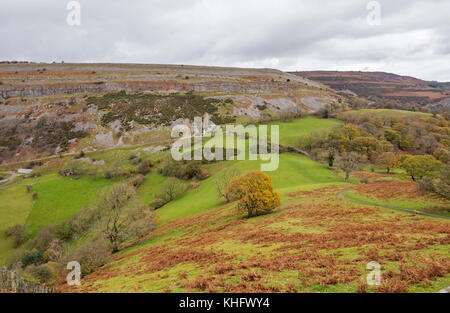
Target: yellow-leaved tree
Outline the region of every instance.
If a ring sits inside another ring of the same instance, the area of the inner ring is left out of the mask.
[[[257,171],[251,171],[244,175],[232,179],[227,188],[225,193],[228,201],[234,201],[239,200],[238,209],[240,213],[247,213],[248,217],[251,217],[269,213],[277,206],[280,204],[280,198],[279,193],[274,191],[271,178],[261,171],[255,170]]]

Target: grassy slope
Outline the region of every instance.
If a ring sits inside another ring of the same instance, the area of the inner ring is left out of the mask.
[[[402,110],[381,109],[360,109],[362,110],[352,111],[347,112],[344,114],[350,114],[367,113],[371,113],[379,115],[392,116],[419,116],[423,118],[432,117],[432,114],[429,113],[417,112]]]
[[[443,204],[438,202],[439,203],[434,203],[428,199],[388,199],[390,200],[384,199],[379,199],[372,197],[369,198],[352,191],[349,191],[343,194],[347,197],[354,200],[368,201],[376,205],[388,205],[415,210],[419,210],[430,211],[427,209],[437,206],[443,206]],[[450,216],[449,212],[440,212],[438,213],[446,216]]]
[[[9,227],[18,224],[23,224],[32,208],[33,202],[31,194],[27,192],[25,186],[15,185],[0,191],[0,265],[4,260],[13,250],[13,246],[12,239],[5,238],[4,231]]]
[[[56,173],[28,181],[37,184],[32,188],[39,196],[33,207],[30,195],[26,194],[25,187],[21,185],[21,192],[30,198],[29,202],[23,201],[24,197],[17,194],[16,197],[7,198],[0,192],[0,199],[5,201],[0,202],[0,214],[2,214],[2,203],[14,203],[13,200],[20,199],[25,203],[16,206],[28,213],[32,208],[32,212],[26,222],[35,230],[41,225],[52,225],[68,218],[83,206],[94,200],[99,191],[114,181],[87,179],[73,180],[59,177]],[[331,184],[339,185],[343,182],[324,166],[301,156],[293,154],[280,154],[280,166],[277,171],[267,173],[272,177],[275,188],[282,195],[282,210],[293,202],[288,193],[300,190],[312,190],[325,187]],[[192,217],[194,224],[198,217],[221,209],[223,205],[215,194],[214,176],[203,181],[197,189],[191,190],[182,197],[158,210],[161,220],[161,226]],[[203,273],[204,269],[189,263],[181,263],[168,269],[158,272],[158,275],[170,275],[167,279],[154,279],[154,274],[123,276],[102,281],[102,291],[120,291],[122,287],[132,288],[137,282],[151,277],[153,279],[143,284],[146,291],[163,291],[166,284],[174,284],[178,281],[177,275],[184,270],[189,271],[190,278]],[[308,118],[280,124],[281,144],[291,144],[296,137],[311,130],[330,127],[340,123],[336,121]],[[141,249],[151,248],[163,244],[167,240],[186,240],[183,229],[172,227],[149,240],[124,251],[120,255],[127,256],[124,262],[126,266],[140,266],[139,258],[126,255],[133,252],[142,253]],[[291,218],[275,221],[278,213],[246,221],[250,225],[264,221],[270,222],[272,227],[282,232],[303,232],[308,233],[321,232],[322,228],[311,223],[307,226],[299,225],[299,219]],[[244,257],[261,252],[268,252],[277,247],[277,245],[266,248],[250,244],[246,245],[232,241],[223,241],[215,244],[215,249],[226,249]],[[138,191],[142,203],[149,203],[165,178],[154,171],[146,177],[146,181]],[[243,172],[259,168],[259,162],[247,161],[228,161],[209,165],[211,173],[218,176],[225,166],[239,165]],[[278,284],[299,278],[291,271],[284,271],[273,275],[272,282]],[[316,286],[307,291],[355,291],[353,286],[331,286],[327,289]],[[222,219],[220,214],[214,219],[213,223],[225,224],[239,220],[230,206],[231,218]],[[328,209],[333,213],[335,200],[322,199]],[[403,214],[376,209],[386,216],[398,216]],[[110,161],[123,156],[106,152],[101,158],[113,157]],[[349,249],[343,254],[347,257],[353,257],[359,253]],[[336,201],[338,208],[346,207],[351,204]],[[27,216],[24,212],[22,221],[10,219],[12,224],[23,222]],[[315,203],[316,199],[309,197],[303,201]],[[438,286],[448,283],[448,279],[439,281]],[[6,243],[0,239],[0,262],[1,260],[1,247]],[[209,226],[201,226],[200,230],[204,230]],[[117,266],[114,262],[109,266]],[[174,287],[173,291],[181,291]]]
[[[185,214],[180,205],[164,207],[168,212],[159,211],[164,219],[178,217],[175,222],[169,223],[149,239],[119,253],[118,258],[90,277],[84,279],[82,291],[118,292],[125,291],[158,292],[215,291],[222,292],[224,283],[233,291],[265,290],[315,292],[356,292],[357,282],[366,275],[365,266],[372,259],[381,260],[383,274],[390,270],[399,272],[398,261],[393,261],[389,255],[393,250],[414,258],[435,254],[445,257],[449,244],[438,244],[446,235],[440,232],[445,226],[444,222],[391,210],[356,205],[335,198],[335,192],[346,189],[346,184],[303,184],[291,189],[296,193],[282,193],[282,206],[272,214],[247,220],[237,216],[233,205],[210,208],[192,217],[182,218]],[[429,285],[415,283],[408,288],[412,292],[430,292],[446,287],[450,282],[450,276],[430,280]],[[430,240],[423,246],[419,246],[412,251],[408,248],[426,239]],[[244,277],[256,272],[260,278],[254,282]],[[373,247],[379,251],[380,256],[371,256]],[[345,282],[333,283],[334,274]],[[318,174],[318,182],[323,182],[323,176]],[[191,198],[191,208],[198,202]]]
[[[69,178],[63,178],[57,174],[51,174],[35,179],[30,179],[26,184],[33,184],[33,192],[37,192],[38,196],[26,221],[26,225],[34,233],[44,226],[55,225],[64,221],[69,218],[83,207],[95,200],[101,189],[112,184],[117,181],[112,180],[88,178],[75,179]]]
[[[322,119],[310,117],[305,118],[297,119],[290,122],[279,122],[271,123],[271,125],[279,125],[280,140],[280,144],[289,146],[293,146],[298,138],[314,130],[329,129],[335,126],[341,125],[343,123],[334,119]]]
[[[280,155],[280,162],[278,170],[267,173],[272,179],[275,189],[283,194],[298,186],[303,185],[341,182],[336,176],[323,165],[313,161],[305,157],[298,155],[285,153]],[[182,218],[205,212],[219,207],[224,204],[217,198],[213,176],[201,183],[200,187],[187,193],[182,197],[170,203],[159,210],[158,211],[162,224]],[[244,173],[250,170],[259,169],[259,162],[251,161],[228,161],[217,166],[228,166],[237,165]],[[151,180],[156,180],[155,176],[151,176]]]

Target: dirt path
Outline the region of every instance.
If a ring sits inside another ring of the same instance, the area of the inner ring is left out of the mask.
[[[22,165],[31,162],[48,161],[62,157],[64,158],[78,155],[81,151],[77,151],[79,152],[67,153],[59,155],[53,155],[46,157],[40,158],[21,161],[2,164],[0,164],[0,169],[8,166],[13,166]],[[85,151],[85,155],[88,156],[92,154],[106,152],[118,149],[135,149],[143,147],[152,146],[158,144],[163,144],[167,142],[166,140],[162,141],[156,141],[142,144],[132,145],[125,145],[117,147],[114,147],[89,151]],[[6,170],[1,172],[7,172]],[[13,172],[8,172],[11,173]]]
[[[3,172],[12,175],[1,182],[3,183],[0,184],[0,190],[5,188],[11,185],[11,184],[14,180],[17,177],[22,175],[16,172],[8,171]]]
[[[346,196],[345,197],[345,193],[354,189],[355,188],[351,188],[341,191],[336,194],[336,197],[343,200],[349,201],[360,204],[367,205],[375,206],[390,209],[394,209],[403,211],[414,214],[427,216],[439,218],[449,219],[450,217],[431,213],[426,212],[397,206],[386,204],[380,204],[369,201],[359,200],[352,199]]]

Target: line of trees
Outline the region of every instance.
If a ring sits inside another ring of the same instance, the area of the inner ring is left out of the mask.
[[[433,180],[435,186],[440,186],[432,189],[441,190],[435,193],[442,195],[447,183],[445,176],[437,175],[449,166],[450,160],[450,129],[448,120],[440,116],[423,119],[419,117],[381,116],[362,113],[340,114],[339,118],[343,120],[345,124],[335,128],[331,132],[323,131],[314,131],[300,138],[299,142],[310,154],[314,159],[328,164],[330,168],[335,167],[345,172],[345,180],[349,179],[351,173],[360,169],[366,165],[383,168],[389,174],[396,168],[402,168],[413,181],[420,181],[425,178]],[[447,194],[450,194],[450,190],[447,189]]]

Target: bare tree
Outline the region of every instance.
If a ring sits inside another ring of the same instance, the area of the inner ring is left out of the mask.
[[[366,157],[354,152],[349,152],[351,153],[344,153],[338,156],[336,159],[335,163],[337,167],[341,170],[345,172],[346,176],[345,177],[345,181],[348,181],[349,177],[352,172],[360,169],[367,160]]]
[[[218,174],[216,179],[215,180],[217,194],[219,198],[223,198],[227,200],[228,201],[227,197],[226,196],[226,189],[233,178],[239,176],[241,172],[239,168],[234,166],[226,168],[222,173]]]
[[[186,189],[186,186],[178,179],[171,177],[166,180],[161,187],[160,191],[155,195],[155,198],[158,198],[166,202],[166,203],[171,201],[177,198],[183,194]]]
[[[135,196],[135,192],[134,188],[127,184],[122,184],[115,186],[110,195],[106,197],[105,201],[106,217],[106,223],[103,231],[105,236],[108,240],[111,246],[113,252],[119,251],[119,245],[123,242],[125,235],[125,224],[121,221],[121,217],[122,213],[125,208],[127,203]]]

